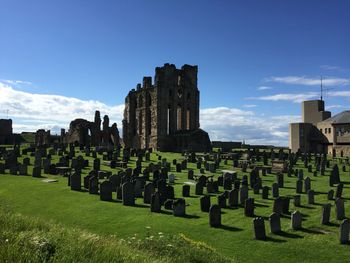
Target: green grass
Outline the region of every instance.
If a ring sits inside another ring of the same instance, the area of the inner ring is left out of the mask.
[[[144,205],[141,199],[137,199],[135,207],[125,207],[119,202],[101,202],[98,195],[90,195],[86,192],[76,192],[67,187],[67,179],[57,176],[48,176],[59,179],[58,183],[44,183],[41,179],[22,176],[0,175],[0,194],[1,206],[5,206],[13,212],[43,221],[61,225],[67,228],[79,229],[103,236],[111,235],[127,240],[133,237],[144,236],[150,231],[156,234],[160,232],[169,237],[176,236],[181,233],[195,242],[202,242],[224,256],[238,262],[268,262],[274,259],[280,262],[345,262],[350,256],[349,246],[339,244],[338,235],[340,222],[335,219],[334,201],[328,201],[326,193],[330,188],[328,184],[328,176],[320,177],[315,177],[304,169],[304,177],[309,176],[312,181],[312,188],[318,193],[315,197],[316,205],[306,205],[306,194],[302,194],[302,207],[297,209],[303,214],[303,231],[293,231],[290,227],[290,218],[282,218],[282,229],[287,233],[285,236],[269,234],[269,241],[258,241],[253,238],[252,218],[245,217],[243,208],[233,209],[229,208],[223,209],[222,220],[224,227],[220,228],[209,228],[208,214],[200,211],[199,206],[199,197],[194,195],[194,186],[191,186],[191,197],[185,199],[189,206],[186,208],[187,218],[174,217],[167,211],[160,213],[151,213],[148,205]],[[272,213],[273,199],[262,200],[260,195],[254,195],[250,189],[249,196],[255,198],[256,207],[255,214],[266,218]],[[321,205],[328,202],[332,203],[332,226],[324,226],[320,224],[321,210]],[[345,208],[349,215],[350,207],[348,200],[350,196],[349,186],[350,182],[350,176],[348,172],[340,174],[345,185],[343,195],[346,200]],[[280,189],[280,195],[295,195],[295,177],[288,178],[285,174],[285,188]],[[183,182],[187,182],[187,172],[175,173],[173,164],[171,172],[176,174],[178,178],[175,185],[175,197],[181,197],[181,189]],[[183,158],[180,154],[170,153],[160,153],[169,161]],[[275,179],[275,175],[268,175],[263,178],[263,185],[271,186]],[[219,169],[230,169],[233,161],[229,161],[228,165],[222,165]],[[188,256],[187,262],[203,262],[194,260]],[[156,155],[152,153],[152,161],[156,163]],[[268,221],[265,221],[266,231],[269,232]],[[189,168],[195,169],[195,164],[188,164]],[[134,157],[131,162],[131,166],[136,166]],[[212,197],[212,203],[216,203],[216,197]],[[296,210],[291,203],[290,211]],[[245,173],[239,172],[239,179]],[[298,167],[304,166],[299,162]],[[114,173],[119,169],[112,169]],[[101,167],[107,170],[111,168]],[[331,172],[327,169],[327,175]],[[90,170],[86,169],[84,174]]]

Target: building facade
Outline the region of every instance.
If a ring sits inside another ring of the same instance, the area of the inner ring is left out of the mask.
[[[151,148],[155,150],[168,151],[181,151],[185,150],[198,151],[208,151],[211,147],[208,134],[199,128],[199,108],[200,94],[197,85],[197,80],[198,66],[185,65],[178,69],[172,64],[164,64],[163,68],[158,66],[155,70],[154,84],[151,77],[144,77],[142,85],[137,83],[136,89],[132,89],[126,97],[123,124],[123,141],[126,148],[145,149]]]

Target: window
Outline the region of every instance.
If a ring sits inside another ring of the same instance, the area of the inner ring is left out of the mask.
[[[325,134],[329,133],[328,132],[328,129],[326,127],[325,129]]]
[[[320,130],[321,134],[323,131],[321,128]]]

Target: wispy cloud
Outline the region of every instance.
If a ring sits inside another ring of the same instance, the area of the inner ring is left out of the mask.
[[[32,83],[28,81],[17,80],[1,79],[0,80],[3,84],[4,83],[11,85],[32,85]]]
[[[259,105],[251,104],[246,104],[242,106],[245,108],[254,108],[258,106]]]
[[[40,128],[46,128],[55,126],[63,128],[68,128],[70,121],[71,121],[77,118],[84,118],[89,120],[93,120],[95,110],[100,110],[102,116],[106,114],[109,115],[111,122],[121,123],[124,107],[124,105],[107,105],[101,102],[93,100],[82,100],[74,98],[56,95],[40,94],[36,94],[17,90],[5,83],[0,82],[0,108],[5,112],[0,112],[0,114],[5,115],[8,110],[9,117],[16,120],[16,124],[13,129],[17,132],[24,131],[34,131]]]
[[[341,105],[329,105],[325,107],[326,110],[337,109],[347,108],[345,106]]]
[[[298,94],[289,94],[291,93],[268,95],[270,96],[253,97],[247,98],[250,99],[254,99],[268,101],[288,101],[296,103],[299,103],[306,100],[315,99],[319,96],[319,94],[314,92],[308,92],[310,93]]]
[[[264,90],[271,90],[272,88],[273,87],[265,86],[261,86],[256,89],[261,91]]]
[[[279,77],[273,76],[265,79],[264,80],[264,81],[269,82],[273,82],[287,84],[298,85],[315,86],[319,86],[321,82],[320,78],[308,78],[304,76],[289,76]],[[350,78],[345,78],[327,77],[323,79],[323,84],[326,86],[341,86],[350,85]]]
[[[350,69],[341,67],[340,66],[328,65],[321,65],[320,68],[324,70],[331,71],[346,72],[350,71]]]
[[[301,118],[295,115],[285,115],[268,117],[266,116],[258,116],[252,111],[245,111],[240,109],[232,108],[216,107],[218,108],[212,108],[202,109],[200,113],[201,127],[209,133],[211,140],[241,141],[245,140],[247,143],[254,144],[267,144],[284,146],[288,145],[288,126],[290,122],[299,122]]]

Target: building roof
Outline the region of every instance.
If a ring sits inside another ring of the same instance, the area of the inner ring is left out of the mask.
[[[350,110],[346,110],[348,111],[344,111],[334,116],[323,121],[322,122],[322,123],[339,124],[343,124],[350,123]]]

